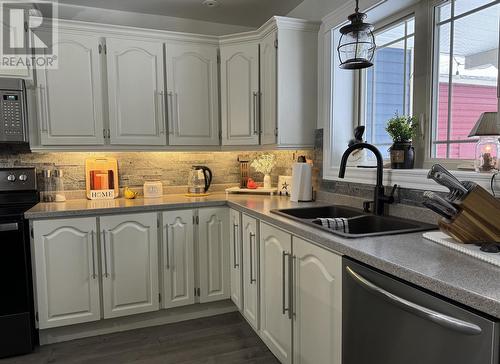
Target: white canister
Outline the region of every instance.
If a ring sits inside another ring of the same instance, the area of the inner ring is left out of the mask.
[[[161,181],[148,181],[144,183],[143,188],[144,198],[158,198],[162,196],[163,194],[163,186]]]

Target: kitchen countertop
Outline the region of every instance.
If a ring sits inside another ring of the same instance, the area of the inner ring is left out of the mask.
[[[416,233],[351,239],[347,239],[271,213],[271,209],[282,208],[316,206],[330,203],[325,202],[297,203],[290,202],[288,198],[279,196],[235,195],[227,196],[223,193],[215,193],[207,197],[191,198],[181,195],[167,195],[157,199],[137,199],[131,200],[119,199],[102,201],[72,200],[62,203],[40,203],[25,213],[26,219],[68,218],[82,216],[155,211],[189,208],[223,206],[227,205],[309,240],[313,243],[343,255],[348,256],[411,283],[494,317],[500,319],[500,268],[423,239],[421,233]]]

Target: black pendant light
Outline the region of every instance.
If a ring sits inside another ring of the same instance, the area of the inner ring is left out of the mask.
[[[341,37],[337,48],[340,61],[340,68],[347,69],[361,69],[371,67],[375,49],[376,49],[375,39],[372,32],[373,28],[373,25],[364,22],[367,16],[365,13],[360,13],[359,10],[358,0],[356,0],[356,4],[355,13],[350,15],[348,18],[351,23],[340,28]]]

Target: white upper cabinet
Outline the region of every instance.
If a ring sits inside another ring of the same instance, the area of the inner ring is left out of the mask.
[[[163,213],[163,266],[161,270],[163,275],[163,308],[169,308],[187,305],[195,303],[195,297],[194,293],[195,287],[194,241],[193,226],[193,210],[182,210],[178,211],[168,211]]]
[[[133,40],[118,38],[106,38],[106,52],[108,84],[110,134],[110,144],[139,145],[166,145],[166,137],[164,87],[164,70],[163,44],[159,42],[142,40]]]
[[[59,21],[59,68],[52,70],[36,69],[37,88],[29,102],[29,110],[36,104],[37,116],[32,118],[31,149],[74,149],[83,146],[103,147],[107,150],[122,150],[129,146],[134,148],[175,150],[177,146],[245,146],[262,145],[284,147],[311,147],[314,143],[314,130],[317,124],[317,79],[318,23],[282,17],[273,17],[257,31],[214,37],[114,27],[63,20]],[[220,75],[218,60],[220,50]]]
[[[230,299],[230,270],[229,247],[229,236],[230,232],[229,223],[229,212],[227,207],[220,207],[218,208],[204,208],[199,210],[199,248],[198,246],[200,296],[199,298],[202,303],[226,299]]]
[[[241,311],[243,307],[242,278],[242,271],[243,267],[242,260],[242,246],[241,221],[240,212],[232,209],[230,211],[230,260],[231,278],[230,276],[231,284],[231,299],[238,308]]]
[[[221,45],[220,53],[221,55],[221,109],[222,131],[222,145],[259,145],[259,139],[260,118],[259,105],[260,94],[259,83],[259,46],[257,42],[248,42],[248,43]]]
[[[208,44],[188,43],[182,43],[174,41],[166,42],[167,103],[168,115],[169,145],[219,145],[219,116],[217,46]]]
[[[314,142],[314,132],[317,122],[317,86],[318,24],[297,20],[295,24],[292,20],[278,20],[277,63],[277,111],[278,145],[285,146],[312,146]]]
[[[102,240],[101,244],[102,256],[103,292],[104,318],[111,318],[159,310],[158,267],[157,213],[152,213],[141,214],[106,216],[101,218]]]
[[[261,98],[261,144],[265,145],[276,144],[278,131],[277,126],[277,67],[277,33],[274,31],[266,35],[260,42],[260,55],[261,59],[260,66]]]
[[[273,145],[284,147],[311,147],[314,143],[313,133],[317,123],[317,39],[319,24],[302,20],[279,17],[274,17],[255,32],[224,36],[221,40],[221,81],[223,144],[230,145],[252,144]],[[250,61],[255,53],[255,42],[259,47],[259,91],[256,98],[257,111],[254,110],[253,99],[248,97],[249,91],[256,91],[250,86],[254,80]],[[257,127],[252,127],[252,112],[257,114]],[[255,136],[256,128],[260,136],[260,142]],[[249,135],[248,131],[253,131],[254,135]]]
[[[47,146],[68,145],[100,145],[104,144],[103,129],[103,121],[102,76],[99,51],[100,45],[98,36],[71,34],[60,31],[57,46],[59,50],[58,57],[58,68],[53,70],[37,69],[37,90],[36,97],[38,113],[37,117],[41,145]]]
[[[81,218],[75,219],[40,221],[33,222],[34,240],[34,266],[36,281],[37,308],[39,315],[39,328],[44,329],[73,324],[95,321],[100,319],[98,258],[96,222],[96,218]]]
[[[294,364],[341,364],[342,302],[342,258],[338,255],[316,246],[311,243],[299,238],[293,237],[293,249],[295,257],[295,285],[294,294],[295,298],[294,311]]]

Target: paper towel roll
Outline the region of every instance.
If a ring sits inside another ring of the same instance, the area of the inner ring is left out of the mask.
[[[292,167],[292,187],[290,201],[294,202],[305,201],[312,201],[312,166],[307,163],[295,163]]]

